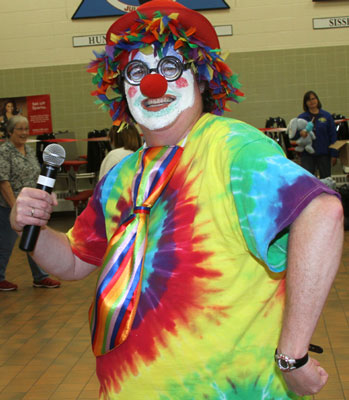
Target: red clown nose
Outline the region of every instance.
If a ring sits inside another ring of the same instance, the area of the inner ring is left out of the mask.
[[[142,93],[145,97],[152,98],[160,98],[166,93],[168,85],[166,80],[162,75],[158,74],[147,74],[141,81],[140,85],[140,89]]]

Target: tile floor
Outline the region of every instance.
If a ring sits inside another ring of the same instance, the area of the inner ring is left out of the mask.
[[[7,278],[19,285],[19,291],[8,293],[0,292],[0,400],[80,400],[97,399],[98,385],[94,370],[95,361],[90,348],[89,328],[87,322],[87,313],[96,279],[95,273],[83,281],[73,282],[64,282],[61,288],[46,290],[33,288],[30,271],[26,263],[25,254],[16,246],[8,268]],[[349,232],[346,232],[345,243],[342,261],[339,272],[314,336],[313,343],[324,346],[324,354],[317,356],[330,375],[329,382],[320,394],[313,397],[317,400],[338,400],[349,399],[349,240]],[[57,229],[64,230],[71,225],[74,215],[60,213],[53,216],[52,223]]]

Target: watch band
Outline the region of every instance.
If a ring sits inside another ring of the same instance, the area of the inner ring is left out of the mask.
[[[278,353],[277,349],[276,348],[274,358],[280,370],[284,372],[288,372],[301,367],[306,364],[309,358],[308,353],[303,357],[298,359],[295,359],[282,353]]]

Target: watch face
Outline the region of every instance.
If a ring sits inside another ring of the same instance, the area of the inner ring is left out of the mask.
[[[299,359],[294,359],[282,353],[278,354],[276,349],[275,354],[275,360],[280,370],[285,371],[291,371],[293,370],[301,367],[307,363],[309,358],[308,353],[303,357]]]
[[[285,369],[285,370],[287,369],[288,371],[289,367],[290,367],[289,362],[284,359],[280,358],[278,361],[278,362],[280,369]]]

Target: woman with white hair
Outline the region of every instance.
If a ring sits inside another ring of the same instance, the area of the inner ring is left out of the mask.
[[[12,291],[17,289],[17,285],[11,282],[5,281],[5,273],[17,236],[16,232],[10,227],[9,217],[11,209],[15,202],[17,196],[23,187],[35,187],[38,176],[40,172],[40,167],[35,155],[34,150],[26,144],[29,134],[29,127],[27,118],[21,115],[16,115],[9,120],[7,124],[7,129],[9,138],[4,144],[0,146],[0,224],[1,228],[0,233],[0,291]],[[30,266],[33,278],[33,286],[40,288],[56,288],[60,286],[60,282],[49,278],[48,274],[41,269],[27,253],[28,262]],[[34,208],[31,213],[35,212]]]

